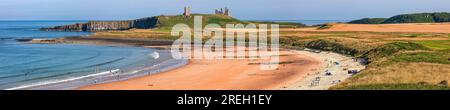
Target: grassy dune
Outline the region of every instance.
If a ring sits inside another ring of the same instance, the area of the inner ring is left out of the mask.
[[[365,70],[340,84],[333,87],[330,89],[349,90],[411,90],[449,89],[448,82],[450,79],[450,41],[449,34],[439,33],[418,33],[410,32],[406,33],[396,32],[333,32],[289,31],[283,31],[281,42],[287,47],[294,47],[311,48],[336,52],[362,58],[368,58],[370,62]]]
[[[415,43],[418,43],[423,45],[431,49],[436,50],[440,50],[444,51],[446,50],[450,50],[450,41],[448,40],[432,40],[430,41],[415,41]]]

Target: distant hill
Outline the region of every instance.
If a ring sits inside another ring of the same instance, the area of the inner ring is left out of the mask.
[[[380,24],[384,22],[387,18],[364,18],[362,19],[351,21],[348,23],[355,24]]]
[[[86,23],[80,23],[69,25],[50,27],[46,28],[42,28],[41,30],[48,31],[99,31],[118,30],[141,29],[153,29],[170,30],[173,26],[177,24],[182,23],[189,25],[190,27],[194,27],[194,16],[202,16],[203,20],[203,26],[214,23],[219,25],[223,27],[227,24],[244,24],[253,23],[257,24],[262,23],[269,23],[274,24],[277,22],[266,22],[246,21],[242,21],[232,17],[224,15],[210,14],[193,14],[188,17],[181,15],[177,15],[169,16],[165,15],[143,18],[134,20],[112,21],[90,21]],[[277,23],[282,27],[302,27],[306,25],[299,23],[288,23],[282,22],[284,23]]]
[[[450,22],[450,13],[445,12],[442,12],[438,13],[423,13],[409,14],[405,14],[394,16],[390,18],[367,18],[356,20],[350,22],[348,23],[355,24],[387,24],[406,23],[435,23],[446,22]]]

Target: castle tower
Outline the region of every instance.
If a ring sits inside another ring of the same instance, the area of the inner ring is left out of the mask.
[[[230,16],[230,12],[228,8],[225,8],[225,10],[224,15],[229,16]]]
[[[220,15],[231,16],[230,11],[228,8],[221,8],[219,9],[215,9],[215,13],[216,15]]]
[[[186,17],[190,16],[191,14],[191,7],[184,7],[184,11],[183,15]]]

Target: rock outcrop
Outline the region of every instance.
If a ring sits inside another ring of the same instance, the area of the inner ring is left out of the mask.
[[[134,20],[114,21],[90,21],[86,23],[79,23],[70,25],[58,26],[46,28],[41,28],[41,30],[46,31],[84,31],[88,32],[95,31],[99,31],[118,30],[126,30],[135,28],[136,29],[147,29],[156,28],[158,25],[158,17],[149,17],[147,18],[143,18]]]

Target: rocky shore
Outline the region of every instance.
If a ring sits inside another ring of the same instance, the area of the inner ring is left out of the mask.
[[[152,47],[159,48],[163,47],[165,48],[168,46],[172,45],[173,41],[167,40],[146,39],[132,38],[111,38],[103,37],[105,38],[89,37],[77,36],[75,37],[68,37],[52,39],[32,39],[21,41],[20,42],[32,43],[39,44],[56,44],[60,43],[73,44],[85,44],[104,45],[125,46],[135,46]]]

